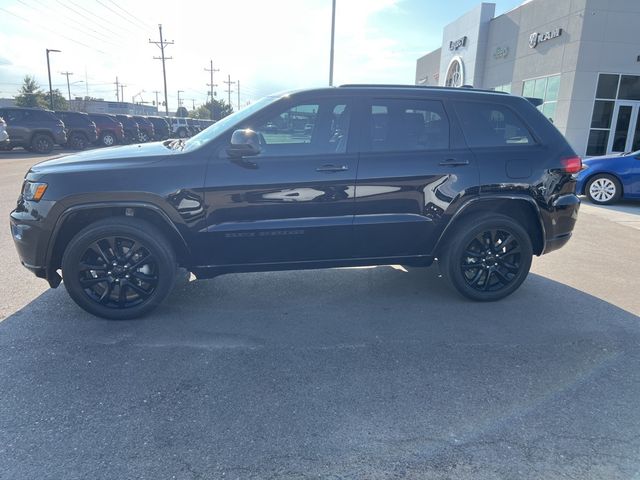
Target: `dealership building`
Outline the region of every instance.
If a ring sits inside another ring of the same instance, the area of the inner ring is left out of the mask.
[[[461,86],[465,85],[543,99],[539,108],[565,136],[579,155],[589,156],[640,149],[640,37],[637,32],[640,25],[640,0],[531,0],[502,15],[495,17],[495,3],[482,3],[443,28],[442,47],[417,59],[416,85]]]

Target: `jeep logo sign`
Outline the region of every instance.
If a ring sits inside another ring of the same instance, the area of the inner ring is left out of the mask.
[[[449,47],[451,51],[455,51],[462,47],[466,46],[467,36],[463,36],[463,37],[455,41],[450,41],[449,46]]]
[[[535,32],[530,35],[529,40],[529,44],[530,48],[535,48],[541,43],[561,36],[562,32],[562,28],[556,28],[554,30],[542,33]]]

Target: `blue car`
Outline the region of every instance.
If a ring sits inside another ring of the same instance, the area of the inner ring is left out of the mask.
[[[598,204],[613,204],[622,198],[629,199],[640,199],[640,151],[635,152],[588,158],[583,160],[583,170],[577,174],[577,193],[586,195],[591,202]]]

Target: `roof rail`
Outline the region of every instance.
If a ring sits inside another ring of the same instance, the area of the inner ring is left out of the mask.
[[[477,89],[470,85],[464,85],[460,87],[435,86],[425,85],[401,84],[345,84],[338,87],[341,88],[354,88],[358,87],[371,88],[397,88],[437,90],[449,90],[453,91],[458,90],[469,90],[477,92],[508,94],[507,92],[498,91],[486,89]]]

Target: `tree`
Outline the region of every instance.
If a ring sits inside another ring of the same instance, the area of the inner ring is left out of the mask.
[[[189,115],[193,118],[208,119],[212,118],[211,114],[213,113],[213,119],[217,121],[233,113],[233,108],[222,100],[215,99],[203,105],[202,105],[195,110],[191,111]]]
[[[59,111],[60,110],[69,110],[69,103],[65,97],[61,93],[59,89],[55,89],[53,92],[53,110]],[[48,91],[43,97],[44,99],[45,108],[50,108],[51,104],[50,103],[50,96]]]
[[[44,94],[33,76],[25,75],[23,82],[23,86],[21,87],[19,95],[15,96],[16,105],[24,107],[41,107],[45,106]]]

